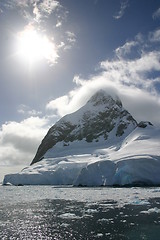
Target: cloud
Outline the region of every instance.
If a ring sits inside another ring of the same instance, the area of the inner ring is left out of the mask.
[[[119,47],[115,50],[116,54],[119,58],[124,57],[129,54],[131,53],[132,48],[133,48],[138,45],[138,42],[136,41],[129,41],[131,42],[126,42],[124,45]]]
[[[118,13],[115,15],[113,17],[118,20],[119,19],[122,17],[123,17],[124,14],[126,9],[129,5],[128,0],[122,0],[121,3],[120,9]]]
[[[48,0],[44,0],[42,1],[32,1],[33,11],[34,17],[35,15],[35,19],[38,23],[39,22],[44,18],[48,18],[52,13],[54,11],[58,8],[62,7],[61,6],[59,2],[55,0],[50,1]]]
[[[144,36],[140,33],[139,33],[133,38],[135,39],[128,41],[130,40],[126,41],[126,43],[121,46],[117,47],[115,50],[116,57],[124,59],[123,58],[131,59],[137,57],[135,56],[140,56],[144,48],[147,48],[149,46],[147,42],[146,41],[146,37]]]
[[[41,14],[38,8],[36,3],[34,3],[33,13],[35,17],[34,20],[37,22],[39,22],[41,18]]]
[[[56,28],[57,26],[57,28],[62,26],[62,22],[61,21],[57,21]]]
[[[82,86],[78,85],[78,87],[70,92],[64,96],[54,100],[50,102],[47,106],[54,111],[56,110],[59,114],[61,116],[71,113],[77,110],[84,105],[93,94],[98,90],[103,89],[111,95],[115,94],[119,96],[125,108],[134,116],[137,121],[147,120],[152,122],[156,125],[160,125],[159,118],[160,120],[160,100],[158,95],[154,95],[145,90],[132,85],[125,85],[117,79],[115,74],[115,81],[108,77],[108,73],[104,70],[100,75],[92,77],[91,79],[81,80]]]
[[[160,29],[158,29],[154,31],[149,33],[149,41],[154,42],[160,42]]]
[[[75,84],[75,88],[66,95],[52,101],[47,104],[46,108],[58,113],[61,117],[66,114],[71,113],[77,110],[86,103],[89,98],[99,89],[104,89],[110,93],[115,92],[120,97],[125,108],[134,116],[137,121],[146,120],[153,122],[156,125],[160,125],[159,118],[160,120],[160,99],[159,92],[156,87],[156,84],[160,84],[160,78],[156,77],[155,73],[160,74],[160,53],[159,48],[155,49],[152,41],[151,43],[150,32],[146,37],[140,34],[137,35],[133,40],[126,42],[123,46],[119,46],[115,51],[115,55],[112,59],[108,59],[100,63],[100,68],[97,74],[91,76],[85,79],[78,75],[74,75],[73,81]]]
[[[64,95],[64,96],[58,98],[49,102],[46,106],[46,109],[50,110],[54,110],[58,112],[57,113],[60,115],[63,115],[63,110],[58,106],[63,106],[61,107],[68,105],[69,99],[69,97]]]
[[[60,3],[58,1],[54,0],[50,1],[52,0],[44,0],[39,4],[40,6],[41,11],[47,14],[48,15],[50,15],[53,11],[54,10],[58,7],[60,7]]]
[[[153,14],[152,16],[154,20],[155,19],[160,18],[160,8],[158,8]]]
[[[75,85],[82,85],[83,81],[82,83],[81,79],[79,75],[75,75],[73,79],[73,82],[77,84]]]
[[[36,111],[35,109],[31,109],[30,107],[23,104],[22,104],[18,107],[17,112],[24,115],[33,116],[38,116],[42,114],[42,112],[40,111]]]
[[[54,111],[56,110],[61,117],[69,113],[71,113],[77,110],[84,105],[93,94],[98,90],[103,89],[110,94],[115,94],[119,96],[125,108],[134,116],[137,121],[143,121],[141,120],[150,121],[156,125],[160,125],[159,118],[160,120],[160,99],[158,95],[151,93],[144,89],[140,89],[132,84],[125,85],[120,81],[116,77],[116,73],[113,78],[115,81],[108,77],[108,73],[105,71],[99,75],[87,80],[81,80],[82,85],[73,90],[64,96],[54,100],[47,104],[47,108]]]
[[[47,133],[49,121],[45,118],[34,117],[30,117],[20,122],[10,122],[3,124],[1,129],[0,132],[0,165],[21,164],[29,164],[32,160],[41,141],[45,134]]]
[[[64,50],[66,50],[71,49],[74,44],[75,44],[76,40],[76,36],[73,32],[69,31],[66,31],[66,42],[67,42],[65,46],[64,45]]]
[[[62,7],[61,6],[59,2],[55,0],[49,1],[51,0],[41,0],[43,1],[35,0],[6,0],[5,3],[0,3],[6,8],[11,9],[15,9],[19,10],[24,17],[30,20],[30,19],[34,20],[33,19],[37,22],[41,21],[41,19],[46,18],[48,18],[52,13],[54,11],[58,8]]]
[[[76,37],[74,33],[70,31],[68,31],[66,32],[67,36],[67,40],[71,43],[74,43],[76,41]]]
[[[57,47],[60,49],[64,47],[65,47],[65,43],[63,42],[61,42]]]
[[[149,83],[152,85],[151,79],[146,77],[153,71],[160,71],[160,63],[159,65],[160,57],[160,52],[158,51],[153,51],[146,53],[142,53],[140,57],[135,59],[130,60],[126,59],[116,59],[111,61],[107,60],[101,63],[101,67],[105,70],[107,79],[108,78],[115,82],[120,82],[124,84],[129,84],[137,87],[141,86],[145,89],[147,89]]]

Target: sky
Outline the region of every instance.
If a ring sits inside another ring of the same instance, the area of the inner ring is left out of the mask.
[[[30,164],[41,141],[51,126],[63,116],[76,110],[85,104],[88,99],[99,89],[113,89],[122,101],[123,105],[133,116],[138,121],[151,121],[156,127],[160,127],[160,0],[35,0],[0,0],[0,118],[0,180],[5,172],[17,169]]]

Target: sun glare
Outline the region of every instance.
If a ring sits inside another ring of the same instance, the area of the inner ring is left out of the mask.
[[[56,60],[58,57],[56,49],[55,44],[49,40],[46,36],[43,36],[38,33],[33,29],[25,29],[25,30],[19,33],[18,34],[18,54],[23,58],[27,60],[32,63],[40,60],[44,58],[49,62],[53,64],[54,62],[55,64]]]

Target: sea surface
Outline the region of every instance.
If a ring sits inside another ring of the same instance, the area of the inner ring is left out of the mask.
[[[25,240],[36,239],[57,239],[70,240],[108,239],[121,240],[126,239],[137,240],[141,239],[150,240],[160,240],[160,188],[89,188],[85,188],[42,186],[0,186],[0,239],[4,240],[13,239],[21,239]]]

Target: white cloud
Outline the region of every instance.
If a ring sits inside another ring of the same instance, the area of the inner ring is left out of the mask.
[[[153,16],[152,14],[153,19],[160,18],[160,8],[158,8],[153,14]]]
[[[113,59],[104,61],[100,63],[100,73],[87,79],[83,79],[78,75],[74,75],[73,81],[76,85],[75,89],[71,91],[66,95],[52,101],[47,104],[47,108],[57,111],[60,116],[64,116],[64,115],[75,111],[85,104],[89,98],[99,89],[105,89],[110,92],[116,92],[122,100],[123,103],[127,110],[131,112],[137,121],[146,120],[153,122],[156,125],[160,125],[160,98],[155,86],[156,83],[160,83],[159,77],[154,77],[154,72],[160,72],[160,52],[158,49],[153,51],[148,42],[148,36],[146,39],[140,34],[138,34],[133,41],[126,42],[124,45],[120,47],[115,50],[115,55]],[[130,53],[131,57],[127,58]],[[134,54],[137,50],[138,54]],[[131,53],[134,48],[133,54]]]
[[[42,1],[30,1],[30,5],[32,4],[33,9],[33,13],[35,17],[35,21],[38,22],[39,22],[44,18],[48,18],[52,13],[54,11],[58,8],[62,7],[61,6],[58,1],[54,0],[50,1],[51,0],[44,0]]]
[[[58,49],[60,49],[64,47],[65,47],[65,43],[63,42],[61,42],[58,46],[57,45]]]
[[[75,85],[82,85],[82,83],[81,79],[79,75],[75,75],[73,79],[73,82],[77,84]]]
[[[60,7],[60,3],[58,1],[54,0],[42,0],[44,1],[40,2],[40,5],[39,3],[41,11],[47,14],[48,15],[50,15],[56,8]]]
[[[149,90],[149,92],[151,88],[153,88],[152,78],[148,77],[153,71],[160,71],[160,63],[159,65],[160,57],[160,52],[158,51],[153,51],[146,53],[142,53],[140,57],[135,59],[130,60],[126,59],[117,59],[110,61],[105,61],[101,63],[101,67],[105,70],[104,71],[105,76],[108,81],[112,81],[116,83],[120,83],[124,85],[128,85],[133,86],[138,88],[142,88],[145,90]]]
[[[66,43],[64,47],[64,50],[70,50],[74,45],[76,41],[76,36],[73,32],[69,31],[67,31],[65,32],[66,36]]]
[[[74,44],[76,41],[76,36],[73,32],[69,31],[66,32],[68,42],[72,44]]]
[[[57,28],[62,26],[62,22],[61,21],[57,21],[56,28],[57,26]]]
[[[0,3],[7,8],[11,9],[15,9],[15,8],[19,10],[23,16],[29,18],[27,19],[31,19],[33,13],[34,19],[35,21],[39,22],[42,18],[46,18],[50,16],[52,12],[61,7],[60,3],[58,1],[54,0],[41,0],[43,1],[35,0],[6,0],[5,3]],[[32,14],[30,14],[30,9],[32,12]]]
[[[146,37],[144,36],[140,33],[138,33],[134,38],[134,39],[129,41],[129,40],[124,44],[123,45],[116,48],[115,51],[116,57],[124,59],[135,59],[135,55],[137,56],[139,55],[140,57],[143,50],[143,49],[148,47],[148,43],[146,41]],[[149,38],[148,36],[147,38]]]
[[[70,31],[67,31],[66,33],[68,37],[68,41],[71,42],[75,42],[76,41],[76,37],[74,33]]]
[[[122,0],[121,3],[120,9],[118,13],[112,17],[116,18],[114,19],[121,19],[119,18],[123,17],[124,14],[127,7],[129,6],[128,1],[129,0]]]
[[[38,116],[42,114],[42,112],[40,111],[36,111],[35,109],[31,109],[30,107],[23,104],[22,104],[18,107],[17,112],[24,115],[34,116]]]
[[[133,85],[128,84],[124,84],[119,80],[119,76],[117,80],[115,73],[113,78],[115,81],[112,80],[111,75],[109,78],[107,71],[103,71],[99,76],[95,76],[88,80],[81,80],[81,84],[74,90],[73,90],[66,95],[58,99],[58,101],[54,100],[53,102],[51,101],[48,105],[51,109],[55,110],[55,108],[61,117],[69,113],[71,113],[77,110],[87,102],[88,100],[97,90],[102,89],[106,90],[110,95],[117,94],[120,98],[125,108],[134,116],[137,121],[145,120],[146,121],[150,121],[156,125],[160,125],[159,118],[160,120],[160,100],[158,95],[154,95],[146,90],[144,89],[140,89],[132,84]]]
[[[122,46],[118,47],[115,51],[117,56],[121,58],[122,57],[124,57],[130,53],[132,48],[138,45],[138,42],[136,41],[129,41],[131,42],[127,42]]]
[[[41,14],[38,8],[36,3],[34,3],[33,7],[34,5],[33,9],[33,13],[35,16],[34,20],[37,22],[39,22],[41,18]]]
[[[47,132],[49,126],[48,125],[48,121],[46,118],[32,117],[31,117],[21,122],[10,122],[3,124],[1,129],[0,132],[0,165],[13,164],[29,164],[32,160],[41,141],[44,136]]]
[[[154,42],[160,42],[160,29],[158,29],[154,31],[149,33],[149,41]]]
[[[69,98],[69,97],[65,95],[49,102],[46,106],[46,109],[51,110],[56,110],[59,115],[63,115],[63,106],[64,108],[67,104],[68,106]]]

